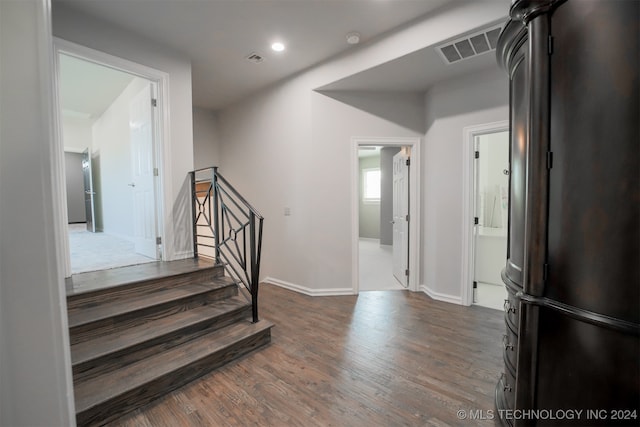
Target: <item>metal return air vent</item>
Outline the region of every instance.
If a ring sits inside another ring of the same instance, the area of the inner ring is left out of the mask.
[[[479,55],[488,52],[495,50],[502,26],[498,25],[447,43],[436,48],[442,57],[446,64],[450,64]]]
[[[246,61],[247,60],[254,63],[260,63],[264,61],[264,57],[254,52],[245,57]]]

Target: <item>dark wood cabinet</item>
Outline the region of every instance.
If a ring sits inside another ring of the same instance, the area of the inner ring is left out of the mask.
[[[640,0],[513,0],[509,20],[501,35],[497,52],[499,62],[510,77],[510,120],[511,124],[509,233],[507,263],[502,275],[510,297],[505,301],[504,372],[496,388],[496,405],[504,425],[526,426],[585,425],[640,425],[640,92],[639,73],[640,51]],[[558,418],[571,410],[572,419]]]

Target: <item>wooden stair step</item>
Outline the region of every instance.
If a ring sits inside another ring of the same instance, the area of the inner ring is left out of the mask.
[[[69,328],[74,328],[103,320],[113,318],[149,308],[156,307],[195,297],[231,286],[236,286],[230,278],[222,276],[202,283],[189,283],[176,286],[165,286],[135,295],[131,295],[102,303],[98,303],[69,310]]]
[[[130,353],[141,347],[151,347],[160,340],[164,346],[168,346],[175,335],[179,334],[182,341],[189,338],[191,333],[204,329],[211,331],[213,327],[222,327],[228,319],[234,320],[235,315],[244,316],[250,314],[251,304],[239,295],[216,302],[211,305],[206,305],[149,321],[124,330],[105,334],[71,346],[71,358],[74,371],[90,361],[95,365],[105,358],[114,359],[125,352]]]
[[[75,402],[78,425],[89,425],[95,423],[103,423],[116,418],[127,412],[143,405],[162,395],[167,393],[238,357],[270,342],[270,330],[273,324],[265,319],[256,323],[242,322],[233,324],[197,338],[111,372],[85,380],[78,381],[75,385]]]
[[[108,298],[124,296],[133,292],[138,292],[142,289],[151,289],[161,284],[169,283],[175,285],[194,282],[205,281],[224,275],[224,267],[210,260],[196,259],[185,259],[176,261],[152,263],[77,274],[65,279],[65,283],[67,290],[67,306],[71,308],[93,302],[101,302]]]

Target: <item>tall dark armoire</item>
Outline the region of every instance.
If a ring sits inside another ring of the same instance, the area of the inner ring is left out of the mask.
[[[509,21],[501,34],[497,50],[498,60],[510,77],[510,120],[511,124],[509,233],[507,262],[502,274],[510,298],[505,302],[504,373],[496,387],[496,405],[506,426],[606,425],[640,425],[640,127],[639,48],[640,0],[512,0]],[[558,419],[570,409],[575,419]]]

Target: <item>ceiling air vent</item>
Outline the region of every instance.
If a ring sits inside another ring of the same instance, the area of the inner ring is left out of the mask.
[[[498,25],[449,42],[436,48],[443,58],[446,64],[450,64],[479,55],[488,52],[495,50],[502,25]]]
[[[264,61],[264,57],[263,57],[255,52],[250,54],[244,59],[246,59],[251,62],[256,63],[260,63]]]

